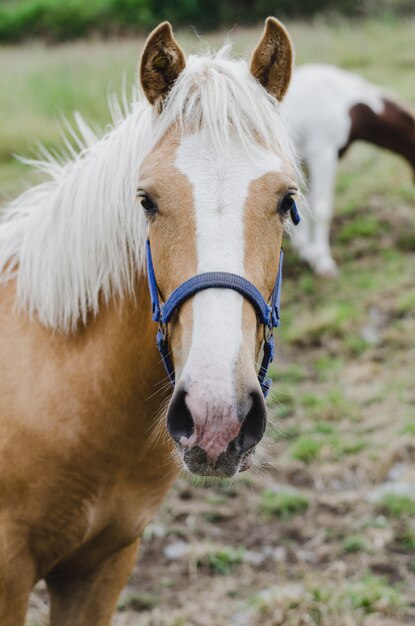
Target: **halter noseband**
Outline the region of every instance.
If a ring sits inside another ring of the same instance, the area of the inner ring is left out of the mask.
[[[159,292],[154,269],[149,238],[146,243],[146,254],[147,274],[152,307],[152,319],[159,324],[156,340],[157,347],[160,353],[165,368],[171,383],[175,385],[175,371],[170,355],[167,332],[168,325],[175,311],[179,309],[183,302],[203,290],[211,288],[224,288],[236,291],[249,301],[255,310],[258,321],[264,326],[263,356],[257,377],[264,396],[266,399],[272,380],[266,377],[268,369],[274,357],[274,340],[272,330],[280,325],[280,300],[282,276],[283,252],[281,248],[277,276],[270,300],[270,304],[268,304],[256,286],[242,276],[227,272],[206,272],[194,276],[183,283],[173,291],[165,303],[160,302]],[[291,211],[291,218],[295,225],[299,224],[300,218],[295,203]]]

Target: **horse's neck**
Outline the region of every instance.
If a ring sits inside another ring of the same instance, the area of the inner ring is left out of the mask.
[[[179,467],[173,454],[174,446],[159,415],[165,396],[160,390],[160,383],[165,377],[155,346],[155,331],[146,284],[141,280],[135,297],[101,308],[99,315],[70,337],[54,333],[23,313],[17,314],[15,308],[15,284],[0,284],[0,475],[6,486],[5,495],[14,493],[16,484],[28,495],[26,505],[17,515],[16,498],[10,495],[10,510],[19,520],[19,527],[33,529],[47,522],[54,532],[38,533],[39,537],[47,536],[53,548],[46,548],[43,539],[33,543],[33,555],[41,553],[45,568],[56,562],[56,555],[68,554],[88,537],[98,536],[107,529],[116,545],[125,545],[140,532],[153,514],[177,475]],[[90,562],[89,551],[79,556],[81,564]],[[101,559],[106,556],[107,545],[103,538]]]
[[[2,350],[0,369],[0,390],[5,389],[13,401],[11,412],[7,417],[12,422],[27,422],[31,428],[49,432],[51,440],[61,441],[64,446],[65,432],[70,432],[72,437],[93,432],[93,439],[104,450],[110,450],[113,445],[120,448],[134,444],[136,459],[148,452],[147,447],[153,446],[151,454],[171,455],[172,445],[167,435],[160,437],[160,407],[170,389],[161,390],[165,373],[155,346],[155,325],[151,318],[151,306],[144,278],[139,281],[135,296],[102,307],[96,318],[91,320],[75,334],[67,336],[52,332],[24,314],[14,315],[15,289],[12,283],[0,287],[0,343]],[[153,431],[158,445],[150,442]]]
[[[351,108],[349,113],[351,119],[350,142],[355,140],[360,139],[387,149],[400,155],[408,161],[415,170],[415,119],[411,114],[398,104],[383,97],[384,108],[380,113],[376,113],[366,104],[358,103]]]

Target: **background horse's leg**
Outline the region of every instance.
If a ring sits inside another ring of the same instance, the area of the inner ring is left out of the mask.
[[[0,532],[0,622],[1,626],[24,626],[28,601],[31,590],[35,582],[36,575],[34,562],[26,546],[26,542],[19,538],[16,539]]]
[[[135,562],[139,541],[139,539],[132,544],[114,553],[98,566],[91,570],[85,575],[74,573],[70,575],[53,576],[46,578],[51,602],[51,626],[109,626],[119,594],[125,585]]]
[[[337,266],[332,256],[330,246],[330,230],[333,213],[334,195],[334,190],[338,158],[336,150],[331,146],[320,145],[318,149],[310,150],[307,159],[309,174],[309,201],[311,212],[314,218],[311,227],[309,245],[305,257],[317,273],[327,275],[337,275]]]

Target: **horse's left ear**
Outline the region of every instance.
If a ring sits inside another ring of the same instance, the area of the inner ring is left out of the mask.
[[[288,88],[292,72],[293,58],[293,49],[290,38],[282,23],[272,17],[268,17],[265,23],[265,27],[263,35],[261,39],[253,53],[250,68],[253,75],[263,86],[268,92],[276,97],[278,101],[282,100]]]
[[[158,110],[161,110],[163,101],[166,96],[185,66],[185,56],[183,51],[174,38],[172,28],[170,23],[166,21],[160,24],[149,36],[144,49],[141,61],[140,70],[140,78],[143,89],[147,98],[151,104],[155,105]]]

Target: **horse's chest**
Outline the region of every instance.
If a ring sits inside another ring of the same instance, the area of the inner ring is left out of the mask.
[[[113,477],[110,472],[105,480],[79,474],[75,471],[60,484],[59,489],[52,490],[56,495],[48,509],[48,514],[41,521],[42,532],[36,536],[35,547],[42,570],[46,572],[57,565],[67,563],[72,567],[90,566],[93,561],[102,559],[107,554],[130,543],[140,536],[145,526],[154,515],[164,496],[171,482],[154,480],[148,476],[144,481],[127,479],[123,474]]]

